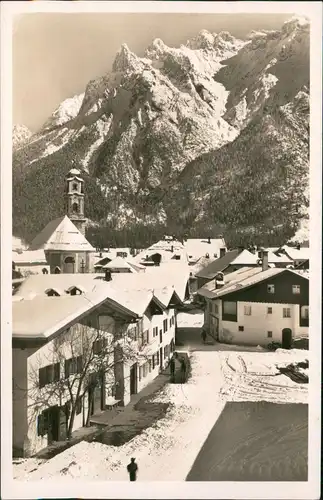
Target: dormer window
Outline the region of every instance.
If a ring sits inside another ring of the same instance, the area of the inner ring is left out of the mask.
[[[50,297],[56,296],[60,296],[61,295],[59,291],[56,289],[52,288],[45,290],[46,295]]]
[[[81,295],[86,292],[85,291],[82,287],[75,286],[71,286],[65,291],[72,296],[79,295]]]

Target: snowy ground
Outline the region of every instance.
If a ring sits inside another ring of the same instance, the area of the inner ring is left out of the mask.
[[[81,442],[43,464],[39,464],[39,460],[28,460],[18,465],[14,465],[14,478],[26,481],[57,478],[61,480],[81,477],[84,480],[129,480],[124,467],[134,455],[140,467],[138,481],[156,480],[173,481],[185,479],[198,453],[222,411],[227,401],[264,401],[280,403],[307,403],[307,393],[308,385],[301,385],[293,382],[286,376],[277,374],[276,363],[281,366],[296,361],[308,359],[308,351],[294,350],[287,351],[279,349],[275,352],[268,352],[258,348],[246,348],[242,350],[237,346],[225,346],[217,344],[208,351],[195,352],[191,353],[192,369],[192,377],[186,385],[167,384],[155,398],[156,401],[173,403],[165,417],[156,424],[121,447],[108,446],[98,443]]]

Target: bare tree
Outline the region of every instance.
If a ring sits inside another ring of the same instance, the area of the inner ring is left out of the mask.
[[[138,348],[141,344],[141,337],[138,344],[138,329],[137,327],[136,339],[124,333],[124,323],[119,323],[114,334],[84,325],[78,324],[68,330],[63,334],[49,342],[32,355],[34,359],[30,361],[27,406],[34,418],[51,406],[58,405],[65,408],[66,416],[66,430],[67,439],[71,439],[75,417],[79,406],[85,395],[89,395],[88,400],[87,415],[85,421],[86,425],[89,425],[95,389],[100,383],[113,387],[116,381],[115,375],[118,367],[122,368],[126,364],[130,365],[144,358],[148,360],[148,356],[143,355]]]

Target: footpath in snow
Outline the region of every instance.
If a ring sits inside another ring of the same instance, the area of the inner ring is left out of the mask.
[[[307,385],[299,385],[277,371],[276,365],[283,366],[295,361],[308,360],[308,351],[294,350],[287,351],[279,349],[275,352],[268,352],[258,348],[241,350],[236,346],[225,346],[218,344],[208,351],[195,352],[191,354],[192,368],[192,378],[184,385],[167,384],[155,397],[154,401],[172,403],[165,417],[123,446],[117,447],[95,443],[81,442],[44,463],[31,459],[14,466],[14,478],[26,481],[60,478],[60,480],[78,478],[85,480],[120,481],[128,479],[125,467],[132,456],[136,457],[139,467],[138,481],[184,481],[205,440],[219,417],[227,401],[265,401],[279,403],[307,403]]]

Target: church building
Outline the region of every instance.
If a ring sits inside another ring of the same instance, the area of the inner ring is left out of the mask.
[[[84,273],[93,272],[93,258],[95,251],[94,247],[86,240],[85,233],[86,219],[84,215],[84,181],[81,177],[79,170],[75,169],[71,169],[66,177],[65,194],[65,201],[66,215],[58,218],[50,222],[35,238],[30,245],[29,250],[44,250],[48,265],[50,266],[50,273]]]

